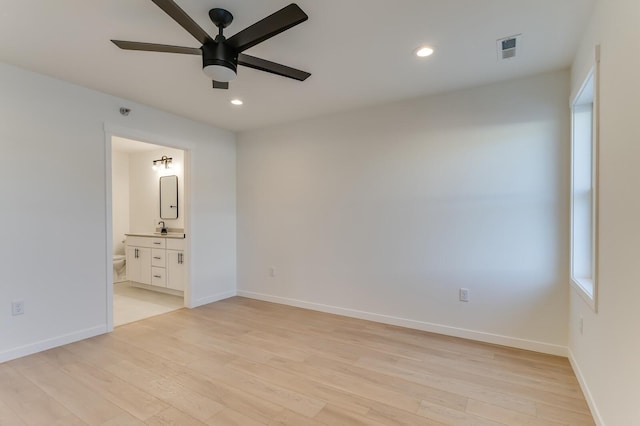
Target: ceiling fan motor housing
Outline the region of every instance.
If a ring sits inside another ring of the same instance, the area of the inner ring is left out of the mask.
[[[234,76],[237,74],[237,67],[238,55],[234,48],[225,43],[219,42],[215,42],[211,43],[207,43],[202,46],[203,69],[208,76],[209,74],[208,69],[221,71],[220,67],[225,68],[232,72]],[[230,79],[219,75],[213,75],[211,76],[214,80],[221,81],[230,81]]]

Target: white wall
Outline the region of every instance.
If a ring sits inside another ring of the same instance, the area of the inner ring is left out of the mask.
[[[123,241],[125,238],[125,234],[129,232],[129,212],[130,208],[129,185],[129,167],[130,163],[128,154],[124,152],[112,151],[112,203],[113,243],[113,254],[125,254],[125,245]]]
[[[107,328],[107,296],[112,284],[107,282],[107,267],[111,270],[111,253],[107,252],[107,211],[107,154],[104,125],[119,136],[164,144],[189,151],[191,155],[191,237],[190,273],[192,289],[188,303],[197,306],[235,293],[235,142],[233,134],[150,108],[0,63],[0,145],[7,159],[0,168],[0,193],[2,197],[0,223],[11,224],[2,230],[3,242],[0,247],[0,362],[56,345],[104,332]],[[26,314],[11,317],[10,302],[15,299],[24,299]],[[121,116],[118,111],[122,105],[133,109],[128,117]]]
[[[569,74],[564,71],[479,88],[336,115],[240,134],[238,138],[238,294],[554,353],[567,353],[568,255]],[[458,288],[470,288],[471,303],[458,302]],[[275,267],[275,277],[270,277],[269,268]]]
[[[572,361],[590,401],[598,424],[611,426],[640,424],[640,366],[640,310],[637,305],[640,298],[640,270],[637,265],[640,254],[640,194],[638,190],[640,149],[640,90],[638,44],[640,37],[640,3],[636,0],[598,0],[592,24],[586,32],[572,70],[572,88],[575,93],[591,65],[594,45],[601,44],[600,109],[600,175],[599,286],[598,313],[591,310],[579,295],[572,290],[570,297],[570,347]],[[584,319],[583,334],[579,330],[579,317]]]
[[[131,176],[130,191],[130,232],[149,233],[155,231],[160,220],[159,203],[159,177],[169,175],[176,175],[178,179],[178,218],[174,220],[164,220],[167,227],[184,229],[185,208],[184,165],[184,154],[182,150],[164,147],[153,151],[144,151],[130,154],[130,170]],[[174,168],[168,170],[163,168],[156,171],[152,169],[152,162],[164,156],[172,157]]]

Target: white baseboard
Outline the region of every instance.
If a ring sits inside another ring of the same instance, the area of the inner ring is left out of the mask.
[[[587,385],[585,378],[570,348],[568,350],[569,355],[568,358],[576,376],[580,386],[583,392],[588,405],[595,422],[597,426],[606,426],[598,410],[592,395],[588,386]]]
[[[188,308],[194,308],[226,299],[237,295],[237,292],[234,290],[226,292],[220,293],[210,296],[203,298],[198,299],[193,301],[191,306]]]
[[[107,325],[102,325],[72,333],[47,339],[37,342],[0,352],[0,363],[8,361],[50,349],[107,333]]]
[[[244,297],[281,304],[303,308],[377,322],[393,325],[461,338],[517,348],[566,357],[568,356],[567,347],[558,345],[489,333],[460,328],[391,316],[310,302],[253,292],[238,290],[236,295]]]

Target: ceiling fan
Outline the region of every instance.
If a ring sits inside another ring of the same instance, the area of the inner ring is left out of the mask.
[[[209,17],[218,29],[218,35],[213,39],[172,0],[151,0],[200,42],[203,46],[196,48],[117,40],[110,40],[121,49],[198,55],[202,56],[204,73],[213,80],[213,89],[228,89],[230,81],[236,78],[238,65],[244,66],[301,81],[305,80],[312,74],[300,70],[242,53],[246,50],[307,20],[308,17],[297,4],[293,3],[241,31],[228,39],[223,34],[223,30],[233,22],[233,15],[225,9],[217,8],[209,10]]]

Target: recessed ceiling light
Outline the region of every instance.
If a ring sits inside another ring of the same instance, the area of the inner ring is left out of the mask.
[[[236,106],[240,106],[243,105],[243,101],[240,99],[234,99],[230,101],[232,105]]]
[[[433,54],[434,52],[433,48],[426,46],[420,46],[415,52],[416,56],[421,57],[427,57]]]

